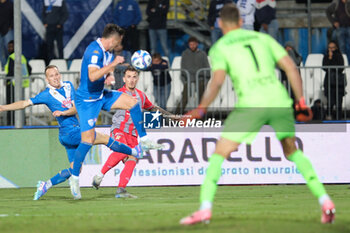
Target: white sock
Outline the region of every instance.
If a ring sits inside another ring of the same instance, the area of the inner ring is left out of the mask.
[[[325,194],[318,199],[320,205],[323,206],[324,202],[331,199],[330,198],[327,194]]]
[[[47,184],[45,185],[47,190],[51,188],[52,187],[52,183],[51,180],[49,180],[45,183]]]
[[[146,135],[140,138],[141,142],[143,142],[149,139],[148,136],[149,135]]]
[[[132,148],[132,154],[133,156],[137,156],[138,154],[135,148]]]
[[[203,201],[200,206],[200,210],[208,209],[212,209],[212,202],[208,201]]]
[[[72,175],[71,177],[76,180],[79,181],[79,176]]]
[[[104,175],[100,170],[97,175],[101,177],[104,177]]]

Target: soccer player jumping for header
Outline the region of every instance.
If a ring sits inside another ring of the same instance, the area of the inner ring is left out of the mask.
[[[94,41],[88,46],[83,55],[81,71],[81,82],[76,94],[75,104],[80,119],[81,135],[81,142],[78,147],[75,154],[72,176],[71,175],[70,182],[71,192],[74,199],[81,199],[79,183],[79,171],[87,153],[96,139],[95,124],[101,109],[108,111],[112,109],[120,109],[129,110],[131,117],[140,137],[140,143],[143,151],[147,151],[151,149],[160,149],[161,145],[155,143],[148,138],[143,125],[143,117],[140,105],[135,98],[119,91],[111,91],[104,89],[104,84],[110,85],[114,80],[113,71],[117,65],[124,62],[124,57],[118,56],[114,57],[110,51],[115,47],[121,43],[124,34],[124,30],[115,24],[107,24],[104,29],[102,37]],[[119,144],[113,138],[109,138],[108,146],[112,149]]]
[[[213,76],[198,107],[187,114],[195,118],[202,118],[206,109],[215,98],[224,82],[227,73],[230,77],[238,97],[235,108],[226,119],[224,126],[224,131],[218,141],[213,155],[211,156],[206,176],[200,191],[200,209],[189,216],[181,219],[180,224],[189,225],[201,222],[208,222],[211,218],[213,201],[217,187],[217,183],[221,175],[221,166],[224,160],[243,143],[251,143],[262,126],[267,124],[274,128],[277,137],[281,142],[286,158],[295,163],[298,169],[303,176],[312,194],[317,197],[322,210],[321,223],[332,223],[335,216],[335,207],[315,172],[310,161],[301,150],[296,148],[294,121],[292,106],[292,102],[287,92],[275,75],[275,68],[276,64],[285,71],[290,82],[296,99],[296,109],[308,110],[303,96],[301,79],[295,65],[284,49],[273,39],[268,35],[257,32],[240,29],[242,22],[235,4],[227,4],[221,9],[219,24],[224,36],[214,44],[209,53],[212,64]]]

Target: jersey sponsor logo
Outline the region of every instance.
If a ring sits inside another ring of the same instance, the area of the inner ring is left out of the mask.
[[[98,50],[94,50],[93,53],[98,54],[99,54],[99,51]]]
[[[144,127],[146,128],[150,128],[157,129],[161,128],[162,116],[158,109],[156,112],[144,112]]]
[[[98,56],[94,55],[91,57],[91,63],[96,64],[98,61]]]

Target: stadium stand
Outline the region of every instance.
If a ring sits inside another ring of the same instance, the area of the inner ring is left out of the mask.
[[[6,95],[4,82],[1,78],[0,81],[0,104],[5,104],[6,102]],[[5,72],[3,71],[1,63],[0,64],[0,77],[5,76]]]
[[[71,72],[80,72],[81,68],[82,59],[73,59],[70,65],[69,70]]]
[[[153,93],[153,77],[151,72],[149,71],[141,71],[140,73],[140,77],[139,81],[137,85],[137,88],[145,93],[150,101],[153,103],[155,100]]]
[[[60,72],[64,72],[68,71],[68,67],[67,62],[65,59],[52,59],[49,64],[52,65],[56,65],[60,71]]]
[[[29,65],[30,65],[32,69],[32,73],[43,73],[45,69],[46,65],[45,64],[45,60],[41,59],[32,59],[29,61]]]
[[[68,79],[67,80],[71,81],[75,88],[77,88],[79,84],[80,80],[80,74],[82,59],[73,59],[69,67],[69,73],[64,74],[64,76],[70,76],[66,78]]]
[[[323,88],[323,82],[325,74],[321,67],[322,67],[323,54],[309,54],[306,60],[304,68],[301,68],[301,75],[304,87],[304,94],[307,104],[312,105],[314,101],[314,100],[321,99],[325,102],[325,97],[322,90]],[[320,68],[315,68],[318,67]]]
[[[345,92],[347,93],[344,97],[343,102],[343,106],[345,110],[346,110],[350,109],[350,87],[349,83],[350,73],[350,68],[347,68],[343,71],[345,72],[345,76],[347,81],[347,84],[345,88]],[[344,66],[349,66],[349,62],[347,57],[344,53],[343,55],[344,61]]]
[[[172,78],[170,95],[167,104],[167,108],[171,109],[172,108],[176,108],[178,104],[180,101],[182,92],[184,87],[181,78],[181,70],[180,72],[181,66],[181,56],[176,56],[173,60],[171,67],[170,74]]]
[[[224,83],[221,89],[221,105],[220,105],[223,111],[231,111],[234,105],[237,100],[232,84],[232,82],[229,76],[226,76],[225,82]]]

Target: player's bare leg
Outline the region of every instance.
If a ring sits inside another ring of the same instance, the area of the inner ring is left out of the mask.
[[[200,197],[200,209],[191,215],[184,218],[180,220],[180,224],[185,225],[191,225],[196,224],[202,222],[209,223],[212,213],[212,209],[213,201],[216,191],[217,187],[217,183],[221,175],[221,166],[224,160],[229,156],[231,152],[236,151],[239,145],[239,143],[224,138],[220,138],[216,145],[215,153],[210,157],[210,161],[206,176],[204,181],[201,186]]]
[[[130,147],[124,144],[114,140],[113,138],[108,135],[97,132],[96,131],[96,136],[95,140],[93,144],[95,145],[99,144],[103,144],[110,148],[112,150],[116,152],[120,152],[125,154],[134,156],[137,158],[142,158],[143,156],[143,151],[140,145],[138,145],[134,148],[130,148]]]
[[[295,145],[295,137],[291,138],[286,138],[281,140],[282,147],[285,155],[287,159],[295,163],[298,169],[303,176],[309,188],[313,195],[317,197],[322,210],[321,221],[323,223],[332,223],[335,218],[335,207],[332,201],[328,195],[323,185],[319,180],[315,172],[309,159],[304,155],[302,151],[297,149]]]

